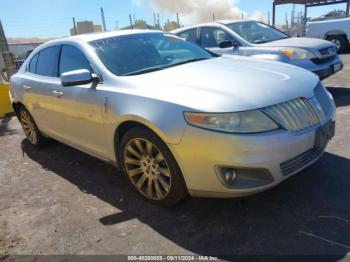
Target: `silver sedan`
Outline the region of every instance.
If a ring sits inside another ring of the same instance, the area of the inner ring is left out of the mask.
[[[53,138],[121,168],[133,187],[146,199],[158,205],[173,205],[188,194],[201,197],[241,197],[269,189],[313,163],[321,156],[328,142],[334,135],[334,122],[335,106],[332,98],[316,76],[306,70],[286,64],[243,57],[222,57],[214,55],[194,44],[172,35],[156,31],[120,31],[76,36],[49,42],[39,47],[30,55],[21,68],[11,79],[11,97],[14,108],[30,143],[38,147],[44,145],[48,138]]]

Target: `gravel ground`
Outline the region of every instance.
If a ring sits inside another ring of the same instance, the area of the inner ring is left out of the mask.
[[[350,251],[350,71],[350,55],[342,55],[346,68],[340,73],[324,81],[336,100],[337,108],[337,123],[336,136],[327,148],[327,152],[317,163],[268,192],[242,199],[187,199],[174,208],[160,208],[146,203],[138,197],[115,168],[76,150],[56,142],[41,150],[34,149],[27,142],[16,118],[6,118],[0,121],[0,257],[11,260],[7,255],[90,255],[161,254],[166,255],[207,254],[216,255],[222,258],[230,254],[273,255],[332,255],[329,260],[338,261],[345,258]]]

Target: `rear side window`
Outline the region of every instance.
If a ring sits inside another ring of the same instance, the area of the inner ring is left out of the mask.
[[[31,73],[35,74],[36,70],[37,62],[38,58],[38,54],[34,56],[31,60],[29,64],[28,71]]]
[[[197,28],[193,28],[195,29],[188,30],[177,35],[180,37],[192,42],[197,42]]]
[[[61,50],[60,62],[59,69],[59,74],[61,77],[61,74],[70,71],[82,69],[86,69],[90,71],[91,71],[90,63],[82,52],[82,51],[77,48],[77,47],[70,45],[64,45]]]
[[[38,55],[38,59],[36,69],[36,74],[44,76],[57,77],[57,62],[58,50],[58,46],[52,46],[54,47],[49,47],[40,51]]]

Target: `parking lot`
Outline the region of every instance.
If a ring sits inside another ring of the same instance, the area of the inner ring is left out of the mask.
[[[342,72],[326,80],[325,84],[333,95],[337,106],[337,121],[336,134],[320,161],[270,191],[251,197],[240,199],[187,199],[175,207],[163,208],[151,205],[141,200],[116,169],[96,159],[62,144],[55,142],[41,150],[34,149],[25,139],[16,117],[1,119],[0,134],[0,257],[8,255],[30,255],[109,254],[113,255],[128,254],[151,254],[184,255],[188,254],[215,255],[223,258],[228,254],[271,255],[331,255],[330,259],[336,261],[343,259],[350,251],[350,71],[350,53],[341,56],[345,66]]]

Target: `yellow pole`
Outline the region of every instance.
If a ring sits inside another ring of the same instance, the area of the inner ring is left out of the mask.
[[[9,85],[7,84],[1,84],[0,82],[0,118],[4,117],[6,113],[7,114],[13,112],[13,109],[10,101],[9,94]]]

